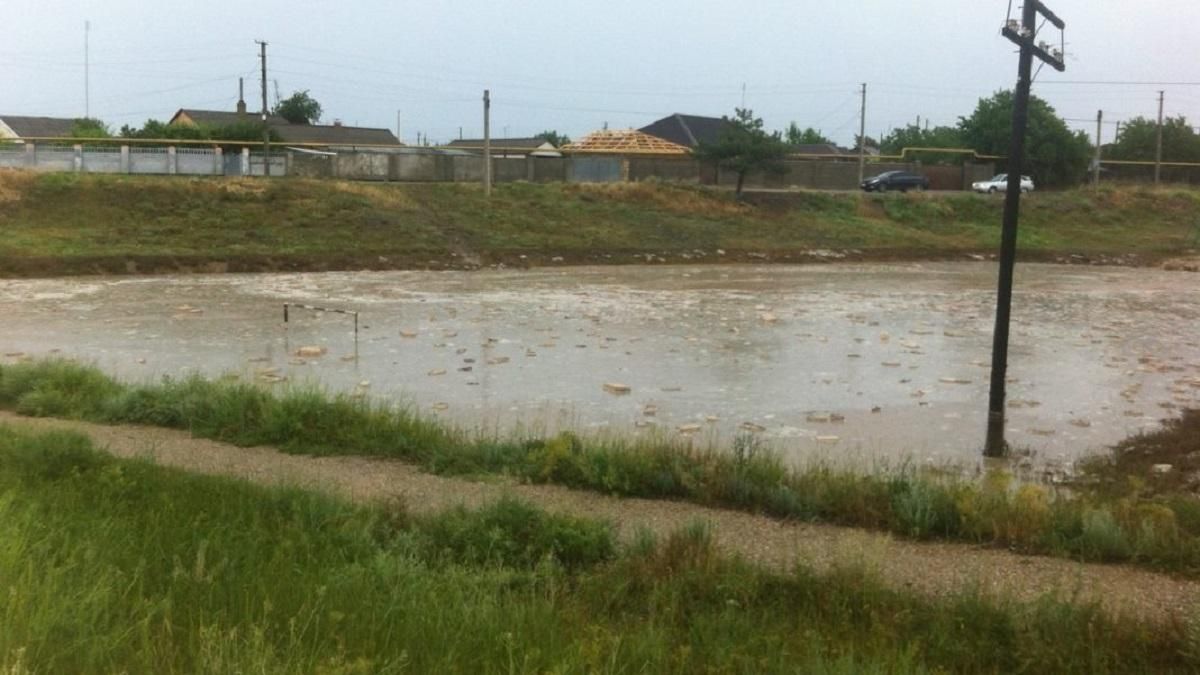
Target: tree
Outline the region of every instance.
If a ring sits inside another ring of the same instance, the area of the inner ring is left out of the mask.
[[[1026,149],[1022,173],[1032,176],[1038,185],[1062,186],[1077,185],[1085,176],[1092,148],[1086,133],[1082,131],[1072,132],[1049,104],[1036,96],[1030,96]],[[1010,90],[998,92],[991,97],[982,99],[971,117],[960,118],[958,128],[964,144],[982,154],[1008,155],[1012,122],[1013,94]]]
[[[792,121],[783,135],[787,144],[793,146],[802,145],[835,144],[832,140],[826,137],[818,130],[808,127],[802,130],[799,127],[797,123]]]
[[[715,143],[700,142],[693,154],[702,161],[716,162],[719,166],[737,172],[736,196],[741,197],[746,175],[751,171],[763,171],[771,173],[787,173],[787,166],[782,162],[788,150],[779,132],[769,133],[764,130],[762,118],[754,118],[751,109],[735,108],[735,118],[723,117],[726,127]]]
[[[272,112],[276,115],[281,116],[289,122],[295,124],[310,124],[318,122],[322,114],[322,107],[316,100],[309,95],[308,90],[295,91],[291,96],[279,102]]]
[[[105,123],[98,119],[90,118],[78,118],[73,121],[71,132],[71,137],[76,138],[110,138],[112,135],[109,129]]]
[[[1138,117],[1122,124],[1119,136],[1106,153],[1110,159],[1130,161],[1154,161],[1156,156],[1157,128],[1157,121]],[[1162,157],[1163,161],[1184,162],[1200,162],[1200,136],[1183,116],[1164,119],[1162,134]]]
[[[534,138],[541,139],[550,143],[556,147],[561,147],[570,143],[571,141],[570,137],[564,134],[561,134],[555,130],[547,130],[535,135]]]
[[[865,136],[865,147],[869,149],[873,148],[877,150],[881,148],[880,142],[868,135],[869,136]],[[858,134],[855,134],[855,139],[853,149],[853,151],[857,153],[863,141],[863,137]]]
[[[896,128],[882,139],[881,149],[884,154],[899,155],[907,148],[963,148],[962,133],[956,127],[940,126],[927,130],[914,124]],[[906,158],[926,164],[950,164],[961,163],[966,156],[959,154],[928,152],[909,153]]]
[[[149,118],[140,129],[125,124],[120,131],[120,136],[127,138],[159,140],[201,140],[262,142],[262,122],[250,119],[227,125],[200,125],[168,124]],[[272,142],[280,142],[280,135],[272,128],[269,133],[269,137]]]

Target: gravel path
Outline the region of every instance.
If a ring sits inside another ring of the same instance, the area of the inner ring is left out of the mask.
[[[414,512],[434,511],[455,505],[476,506],[509,494],[553,511],[610,520],[624,537],[643,527],[663,536],[697,521],[711,522],[719,548],[764,566],[786,570],[800,562],[819,571],[838,564],[866,565],[894,586],[936,596],[976,586],[992,594],[1027,600],[1052,592],[1064,597],[1099,601],[1112,612],[1129,613],[1145,621],[1161,622],[1187,615],[1200,595],[1200,582],[1178,579],[1128,566],[1083,564],[1055,558],[1020,555],[997,549],[962,544],[909,542],[883,534],[851,528],[781,521],[765,517],[671,501],[617,498],[552,486],[524,485],[508,481],[482,482],[431,475],[403,462],[355,457],[309,457],[284,454],[273,448],[245,448],[192,437],[185,432],[140,426],[107,426],[75,421],[22,417],[0,410],[0,423],[40,430],[65,429],[81,432],[120,457],[148,457],[159,463],[196,472],[231,476],[266,484],[285,484],[327,491],[364,502],[399,497]]]

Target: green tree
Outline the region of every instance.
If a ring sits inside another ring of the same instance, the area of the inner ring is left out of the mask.
[[[561,134],[555,130],[547,130],[535,135],[535,138],[541,139],[550,143],[556,147],[561,147],[570,143],[571,141],[570,137],[565,134]]]
[[[99,119],[91,118],[78,118],[73,121],[71,132],[72,138],[110,138],[112,135],[107,125]]]
[[[801,145],[834,144],[832,140],[824,136],[820,131],[810,127],[801,130],[797,123],[792,121],[784,133],[784,138],[787,144],[792,146]]]
[[[741,197],[746,175],[752,171],[762,171],[770,173],[787,173],[787,168],[783,161],[788,149],[779,132],[769,133],[764,130],[762,119],[754,117],[750,109],[736,108],[734,117],[722,117],[728,123],[716,143],[701,142],[693,153],[701,161],[715,162],[722,167],[737,172],[736,196]]]
[[[882,139],[881,151],[888,155],[899,155],[907,148],[963,148],[963,142],[960,130],[954,127],[940,126],[929,129],[924,129],[914,124],[896,128]],[[929,152],[912,152],[906,158],[928,164],[948,164],[961,163],[966,157],[960,154]]]
[[[281,116],[289,122],[295,124],[312,124],[318,122],[322,114],[322,108],[318,101],[311,97],[307,90],[295,91],[291,96],[279,102],[272,112],[276,115]]]
[[[1154,161],[1156,153],[1157,133],[1157,122],[1153,120],[1138,117],[1122,124],[1120,134],[1106,154],[1111,159],[1130,161]],[[1162,134],[1162,157],[1163,161],[1188,162],[1200,162],[1200,137],[1184,116],[1164,119]]]
[[[120,136],[126,138],[156,140],[235,141],[262,142],[262,125],[260,121],[250,119],[227,125],[182,125],[168,124],[150,118],[140,129],[125,124],[120,131]],[[272,142],[280,142],[280,135],[272,128],[269,137]]]
[[[1083,178],[1087,169],[1092,148],[1086,133],[1082,131],[1072,132],[1049,104],[1036,96],[1030,96],[1029,116],[1022,173],[1032,176],[1038,185],[1061,186],[1077,185]],[[964,145],[984,154],[1008,155],[1013,104],[1013,91],[1001,91],[988,98],[981,99],[974,113],[969,117],[960,118],[958,126]]]

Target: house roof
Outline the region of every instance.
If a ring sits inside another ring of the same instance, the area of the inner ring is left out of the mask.
[[[297,143],[309,143],[339,146],[366,145],[385,145],[398,146],[403,145],[389,129],[357,127],[341,125],[321,125],[291,124],[285,123],[280,125],[272,124],[271,126],[284,142]]]
[[[191,109],[184,109],[180,108],[167,123],[174,124],[184,115],[195,123],[213,126],[226,126],[248,121],[261,122],[261,113],[248,112],[244,114],[227,111],[218,111]],[[268,115],[268,123],[273,127],[279,125],[288,125],[289,123],[285,118],[275,115]]]
[[[489,145],[495,149],[523,149],[534,150],[548,144],[547,140],[540,138],[492,138]],[[482,149],[484,145],[484,139],[460,139],[449,142],[446,147],[464,149]],[[552,143],[549,147],[554,147]]]
[[[641,128],[640,131],[689,148],[694,148],[702,142],[710,144],[718,141],[723,131],[731,125],[726,119],[676,113],[658,120],[647,126]]]
[[[285,118],[275,115],[268,115],[268,124],[279,136],[283,142],[304,143],[345,146],[360,145],[389,145],[398,146],[403,145],[389,129],[356,127],[342,125],[296,124],[289,123]],[[260,122],[261,114],[251,113],[242,114],[235,112],[186,109],[179,109],[168,123],[177,124],[183,115],[195,123],[213,126],[225,126],[243,122]]]
[[[690,151],[688,147],[633,129],[626,130],[605,130],[593,132],[578,141],[563,146],[562,150],[571,153],[641,154],[688,154]]]
[[[73,128],[76,120],[72,118],[61,118],[26,116],[0,116],[0,123],[9,128],[18,138],[59,137],[71,137]]]
[[[819,144],[800,144],[788,146],[788,152],[792,154],[805,155],[843,155],[848,153],[834,144],[826,143]]]

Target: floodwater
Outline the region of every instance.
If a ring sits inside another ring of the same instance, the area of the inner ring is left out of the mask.
[[[996,265],[980,262],[801,266],[639,266],[467,272],[378,272],[0,280],[0,350],[7,361],[53,353],[83,359],[134,382],[196,372],[276,384],[314,382],[333,390],[399,401],[468,428],[490,431],[516,428],[691,436],[701,443],[726,443],[738,433],[752,433],[793,456],[975,461],[985,430]],[[1008,438],[1046,461],[1066,461],[1101,448],[1200,403],[1200,285],[1195,274],[1144,269],[1018,265],[1009,374]],[[352,316],[292,308],[288,324],[282,322],[285,301],[360,312],[357,341]],[[300,347],[324,347],[320,357],[297,357]]]

